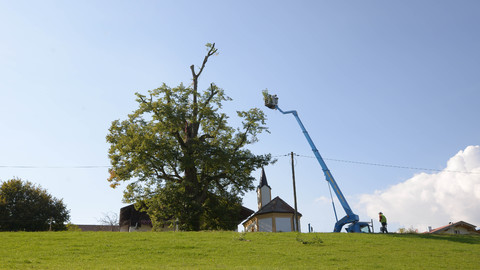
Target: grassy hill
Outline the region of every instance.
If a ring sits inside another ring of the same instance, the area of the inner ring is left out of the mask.
[[[191,269],[339,269],[480,269],[480,236],[453,236],[402,234],[361,234],[331,233],[300,234],[292,233],[249,233],[245,234],[232,232],[175,232],[153,233],[83,232],[39,232],[35,233],[21,232],[0,233],[2,244],[0,251],[0,269],[162,269],[166,268]]]

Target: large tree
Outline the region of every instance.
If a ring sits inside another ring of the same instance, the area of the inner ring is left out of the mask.
[[[213,83],[201,93],[198,89],[199,78],[211,56],[218,54],[214,44],[207,44],[207,53],[200,67],[190,66],[192,77],[192,84],[186,88],[182,83],[173,89],[164,84],[159,88],[148,91],[148,95],[136,94],[139,107],[123,121],[113,121],[106,139],[111,144],[109,154],[112,166],[109,179],[113,188],[124,182],[128,182],[123,198],[127,202],[134,202],[149,214],[155,227],[169,221],[177,222],[182,230],[219,229],[234,229],[240,212],[241,196],[247,191],[253,189],[252,171],[271,162],[271,155],[254,155],[246,146],[257,141],[257,135],[266,130],[264,112],[257,108],[246,111],[237,111],[238,116],[242,118],[242,128],[233,128],[227,124],[228,116],[220,111],[223,102],[230,100],[221,89]]]
[[[57,230],[66,230],[65,224],[69,219],[69,212],[62,200],[51,196],[46,190],[27,181],[25,182],[19,179],[13,179],[2,183],[0,187],[0,231],[34,231]]]

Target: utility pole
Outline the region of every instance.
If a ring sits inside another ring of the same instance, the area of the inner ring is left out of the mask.
[[[297,207],[296,188],[295,180],[294,161],[294,154],[295,153],[291,152],[291,156],[292,174],[293,185],[294,201],[294,211],[295,209],[294,218],[294,231],[299,232],[298,224]]]

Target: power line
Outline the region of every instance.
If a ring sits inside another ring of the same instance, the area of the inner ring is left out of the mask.
[[[347,163],[363,165],[383,167],[404,169],[413,170],[429,171],[438,172],[460,173],[469,174],[480,174],[476,172],[460,171],[446,170],[426,168],[406,166],[395,165],[389,164],[373,163],[369,162],[357,161],[338,159],[328,158],[322,158],[325,160]],[[85,169],[106,168],[110,168],[113,166],[105,165],[92,165],[70,166],[40,166],[18,165],[0,165],[0,168],[28,169]],[[291,155],[290,153],[288,154],[271,156],[274,158],[278,158],[287,157]],[[315,158],[314,156],[310,156],[304,155],[294,154],[295,156],[307,158]]]
[[[109,168],[112,166],[100,165],[94,165],[74,166],[38,166],[20,165],[0,165],[0,168],[8,168],[27,169],[81,169],[100,168]]]
[[[464,171],[458,171],[446,170],[436,169],[424,168],[416,167],[404,166],[388,164],[374,163],[358,161],[344,160],[341,159],[323,158],[325,160],[347,163],[364,165],[375,166],[383,167],[396,168],[402,169],[417,170],[427,171],[442,172],[456,173],[473,174],[480,174],[480,173]],[[299,157],[310,158],[315,158],[314,156],[310,156],[302,155],[294,154]],[[275,158],[280,157],[288,156],[290,154],[285,154],[287,155],[280,155],[274,156]]]

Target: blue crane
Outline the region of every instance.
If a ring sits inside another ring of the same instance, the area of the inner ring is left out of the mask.
[[[343,226],[349,224],[346,228],[346,232],[371,232],[370,227],[370,223],[364,222],[359,221],[359,216],[354,213],[348,203],[327,166],[316,147],[299,117],[297,111],[293,110],[289,111],[284,111],[279,108],[278,103],[278,97],[275,95],[269,95],[267,91],[264,91],[265,105],[266,106],[271,109],[275,109],[279,111],[283,114],[293,114],[298,123],[312,150],[324,173],[326,180],[334,191],[346,214],[346,216],[337,221],[334,227],[334,232],[340,232]],[[336,218],[337,216],[336,212],[334,207],[335,214]]]

